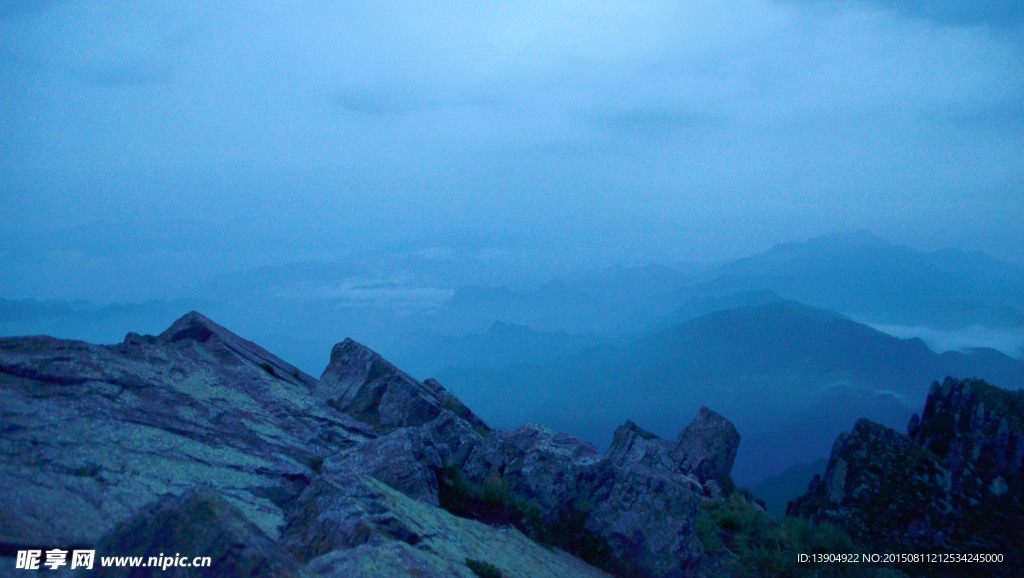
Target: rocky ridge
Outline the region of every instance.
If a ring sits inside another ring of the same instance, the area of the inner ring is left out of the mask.
[[[835,523],[849,533],[855,542],[875,552],[920,553],[1003,553],[1006,563],[986,566],[984,571],[1011,575],[1024,567],[1024,390],[1009,392],[976,379],[958,381],[948,377],[942,384],[932,383],[923,414],[911,417],[907,436],[865,419],[859,420],[852,431],[837,438],[825,474],[812,480],[807,494],[790,503],[787,514]],[[952,574],[976,572],[977,567],[949,566],[942,571]]]
[[[731,423],[705,407],[673,444],[627,422],[607,454],[570,436],[530,424],[511,431],[493,430],[434,380],[417,381],[365,347],[349,339],[334,347],[328,367],[318,380],[193,311],[157,337],[130,334],[121,345],[105,346],[41,337],[0,339],[0,531],[1,557],[21,549],[83,546],[98,549],[97,555],[151,555],[172,551],[214,557],[208,575],[378,575],[473,576],[470,562],[489,563],[508,576],[576,576],[604,574],[566,551],[616,573],[667,576],[703,574],[714,568],[694,530],[699,504],[727,492],[739,437]],[[14,558],[0,558],[7,570]]]

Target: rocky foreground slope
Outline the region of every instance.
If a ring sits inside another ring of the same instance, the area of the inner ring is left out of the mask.
[[[699,505],[731,491],[730,473],[740,437],[730,422],[705,408],[674,442],[662,440],[629,422],[618,430],[607,454],[570,436],[531,424],[512,431],[494,431],[435,381],[418,382],[354,340],[336,344],[321,379],[314,378],[197,313],[189,313],[158,337],[130,334],[121,345],[101,346],[42,337],[0,339],[0,574],[13,571],[17,551],[90,548],[99,556],[212,556],[211,568],[190,570],[188,575],[467,576],[497,571],[506,576],[580,576],[605,574],[672,576],[715,573],[722,561],[708,556],[694,529]],[[128,569],[102,568],[99,574],[127,575]]]
[[[834,523],[846,531],[864,551],[877,553],[974,554],[1002,554],[1002,563],[921,563],[901,566],[910,573],[973,575],[981,573],[1019,576],[1024,570],[1024,390],[1006,391],[976,379],[959,381],[948,377],[942,384],[933,383],[922,416],[913,415],[905,435],[862,418],[851,432],[837,438],[826,472],[812,481],[808,493],[789,504],[788,514]]]

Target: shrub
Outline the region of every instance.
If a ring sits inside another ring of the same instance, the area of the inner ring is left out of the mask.
[[[855,576],[854,564],[818,564],[798,563],[797,554],[829,553],[834,554],[857,552],[848,534],[832,524],[811,522],[798,518],[787,518],[782,522],[755,508],[753,504],[739,493],[734,493],[724,500],[706,502],[701,505],[697,520],[697,534],[710,556],[730,556],[730,564],[737,576],[804,576],[810,573],[819,576]]]
[[[503,575],[499,568],[488,562],[467,558],[465,562],[466,565],[473,573],[481,578],[501,578]]]

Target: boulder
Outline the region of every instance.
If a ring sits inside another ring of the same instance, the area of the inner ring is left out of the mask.
[[[673,456],[675,444],[641,428],[628,419],[623,426],[618,427],[614,433],[612,443],[605,455],[618,466],[624,467],[630,464],[636,464],[651,468],[668,472],[678,472],[679,462]]]
[[[483,434],[490,430],[475,414],[448,392],[435,380],[417,381],[391,364],[375,352],[351,339],[347,339],[332,348],[330,361],[314,391],[317,397],[338,410],[373,426],[378,432],[385,433],[399,427],[423,425],[439,416],[443,410],[450,411],[470,423]]]
[[[705,407],[701,407],[693,421],[679,434],[672,455],[679,465],[677,470],[683,473],[693,473],[702,483],[712,480],[731,483],[731,474],[740,441],[740,436],[734,425],[721,415]]]

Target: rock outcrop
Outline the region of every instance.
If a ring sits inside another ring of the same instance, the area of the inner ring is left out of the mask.
[[[705,407],[701,407],[696,417],[679,435],[675,444],[664,440],[628,421],[616,430],[608,455],[616,465],[637,464],[667,472],[693,476],[703,484],[714,481],[718,487],[724,484],[731,487],[731,473],[740,441],[740,437],[735,427],[727,419]]]
[[[862,418],[852,431],[837,438],[825,475],[812,480],[808,493],[790,504],[788,514],[833,522],[848,532],[856,542],[876,552],[961,553],[997,553],[1007,557],[1004,565],[984,565],[986,572],[1013,572],[1024,569],[1024,426],[1024,391],[1008,392],[978,380],[947,380],[932,385],[923,415],[911,418],[907,436]],[[949,572],[962,571],[949,566]]]
[[[276,538],[285,519],[283,505],[315,476],[314,466],[328,456],[372,438],[372,428],[319,402],[311,393],[315,380],[198,314],[191,312],[158,338],[130,335],[123,345],[103,346],[41,337],[0,339],[0,406],[4,416],[0,444],[0,500],[3,504],[0,543],[30,545],[95,543],[103,534],[147,504],[162,497],[184,493],[199,485],[212,485],[268,535]]]
[[[330,361],[314,391],[316,396],[340,411],[372,425],[380,432],[386,432],[399,427],[423,425],[440,415],[443,409],[449,411],[470,423],[484,434],[490,429],[473,412],[448,392],[435,380],[417,381],[397,368],[378,354],[350,339],[346,339],[332,349]]]
[[[729,477],[739,437],[729,421],[704,408],[673,444],[627,422],[607,455],[573,437],[530,424],[511,431],[493,430],[434,380],[416,381],[364,346],[348,339],[333,348],[330,364],[319,381],[193,311],[157,337],[130,334],[121,345],[101,346],[42,337],[0,339],[0,545],[4,556],[19,550],[74,545],[99,549],[96,556],[210,555],[213,575],[376,575],[469,576],[483,568],[498,568],[505,576],[582,576],[603,574],[579,557],[618,573],[663,576],[690,575],[709,565],[694,528],[698,505],[732,486]]]

